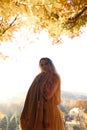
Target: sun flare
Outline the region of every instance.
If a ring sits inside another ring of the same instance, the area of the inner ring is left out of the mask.
[[[46,31],[42,31],[38,34],[34,34],[23,28],[21,28],[20,31],[15,33],[13,39],[11,40],[13,41],[3,42],[0,47],[0,51],[3,56],[6,56],[6,59],[0,58],[0,84],[1,88],[0,93],[0,100],[7,101],[8,98],[9,100],[13,97],[20,96],[22,92],[23,93],[25,92],[26,93],[33,79],[39,72],[39,67],[38,63],[40,58],[43,57],[48,57],[52,59],[53,60],[57,70],[61,77],[61,84],[62,90],[71,91],[73,91],[86,92],[87,80],[87,68],[86,70],[87,65],[86,61],[87,51],[86,52],[87,45],[85,40],[86,38],[85,32],[80,38],[71,39],[67,37],[63,36],[62,35],[63,40],[63,44],[59,44],[53,45],[52,43],[52,39],[50,39],[47,32]],[[28,33],[29,37],[25,37]]]

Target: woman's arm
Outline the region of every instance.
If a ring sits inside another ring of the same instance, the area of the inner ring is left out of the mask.
[[[48,87],[44,89],[44,98],[47,100],[51,99],[54,95],[60,85],[60,79],[58,77],[57,79],[53,85],[52,84],[51,88],[48,88]]]

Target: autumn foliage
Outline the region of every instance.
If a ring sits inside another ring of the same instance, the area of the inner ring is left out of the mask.
[[[81,27],[82,27],[86,26],[87,20],[87,0],[81,1],[83,0],[1,0],[0,3],[0,39],[7,38],[7,39],[11,38],[14,31],[18,31],[19,30],[21,26],[23,26],[28,29],[33,28],[33,31],[36,32],[41,30],[44,29],[48,31],[49,35],[50,36],[56,39],[56,41],[57,43],[60,39],[60,35],[63,34],[69,35],[70,37],[79,36],[79,35],[81,31]]]

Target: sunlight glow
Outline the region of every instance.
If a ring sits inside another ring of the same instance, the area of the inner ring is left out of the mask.
[[[63,40],[63,44],[60,44],[52,45],[52,39],[49,38],[47,32],[45,31],[41,31],[40,33],[36,34],[32,34],[32,32],[27,32],[29,31],[21,27],[20,32],[14,33],[14,39],[10,42],[8,42],[1,44],[0,49],[0,53],[1,51],[3,55],[5,55],[9,57],[5,60],[0,59],[0,88],[1,86],[0,93],[0,101],[5,101],[9,100],[13,97],[15,98],[21,95],[23,94],[21,93],[26,93],[33,79],[39,72],[39,67],[38,63],[40,58],[43,57],[48,57],[52,59],[56,67],[57,72],[60,74],[61,78],[61,84],[62,90],[70,91],[85,92],[87,91],[87,68],[86,70],[87,64],[86,60],[87,52],[86,33],[86,32],[80,37],[76,37],[78,38],[71,39],[65,36],[62,36]]]

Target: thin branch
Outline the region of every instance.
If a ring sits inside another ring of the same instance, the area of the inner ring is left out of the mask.
[[[68,20],[70,21],[71,20],[77,20],[87,9],[87,4],[79,13],[74,16],[69,18]]]
[[[65,23],[67,24],[69,29],[73,28],[76,24],[76,22],[81,15],[86,11],[87,11],[87,5],[85,5],[85,7],[74,16],[67,19],[69,20]]]
[[[3,32],[2,34],[3,34],[13,25],[17,18],[17,15],[14,19],[9,25]]]

